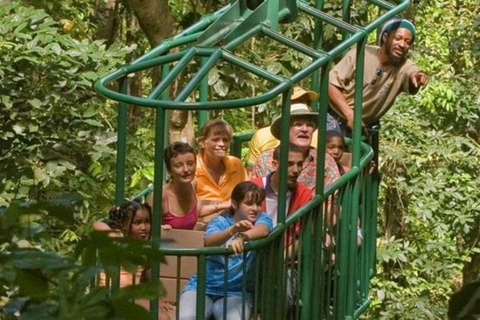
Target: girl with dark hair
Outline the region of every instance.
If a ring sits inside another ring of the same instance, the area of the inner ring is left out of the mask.
[[[109,235],[115,237],[127,237],[136,240],[146,241],[150,239],[151,233],[151,210],[149,205],[134,201],[128,201],[118,207],[113,207],[108,214],[108,218],[103,222],[98,222],[94,223],[94,229],[99,230],[111,230]],[[130,273],[122,267],[120,270],[120,287],[128,286],[140,283],[143,280],[150,280],[150,270],[144,266],[138,266],[136,273]],[[171,311],[172,307],[160,300],[159,320],[169,320],[170,318],[167,313]],[[139,299],[134,302],[148,310],[149,310],[149,301],[145,299]],[[104,287],[107,281],[105,273],[101,272],[99,276],[99,284]],[[109,228],[104,228],[105,224]],[[96,225],[101,224],[100,226]]]
[[[164,149],[164,161],[169,177],[168,182],[163,186],[162,201],[163,214],[162,219],[162,227],[164,230],[175,229],[186,229],[193,230],[196,224],[198,214],[197,209],[197,200],[195,192],[195,183],[194,181],[196,169],[196,155],[194,150],[189,144],[182,142],[175,142]],[[147,201],[153,208],[153,193],[147,197]]]
[[[344,152],[345,146],[345,141],[343,135],[337,131],[329,130],[326,134],[326,153],[330,155],[335,161],[339,170],[341,176],[351,169],[347,166],[342,164],[341,161]]]
[[[243,297],[243,276],[248,277],[252,270],[255,253],[251,251],[241,255],[244,249],[244,242],[266,237],[273,227],[271,219],[264,213],[260,213],[261,204],[265,198],[265,191],[260,187],[247,180],[236,185],[231,194],[231,208],[213,218],[208,224],[204,237],[204,246],[224,246],[228,248],[232,248],[236,255],[230,256],[227,261],[224,256],[208,256],[206,267],[206,286],[205,290],[206,296],[205,318],[207,319],[213,315],[215,319],[223,319],[224,307],[224,299],[226,299],[226,318],[232,320],[249,319],[252,305],[251,292],[246,287],[246,295]],[[196,302],[197,276],[193,275],[188,281],[180,298],[180,320],[196,319]],[[228,268],[227,280],[225,284],[225,268]],[[247,274],[243,275],[244,263]],[[245,310],[243,310],[243,299],[245,299]],[[226,286],[226,295],[224,295],[224,286]]]

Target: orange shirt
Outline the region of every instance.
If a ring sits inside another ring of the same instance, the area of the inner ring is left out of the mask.
[[[202,200],[216,201],[221,202],[230,200],[232,189],[240,182],[248,180],[246,172],[241,160],[232,156],[228,156],[223,159],[223,162],[225,166],[225,173],[221,176],[218,185],[213,179],[204,166],[201,154],[197,158],[196,178],[197,184],[196,191],[197,199]]]

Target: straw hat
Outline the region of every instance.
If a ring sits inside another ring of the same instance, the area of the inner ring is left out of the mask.
[[[315,99],[319,96],[313,91],[307,91],[302,88],[298,86],[297,86],[293,88],[293,92],[291,96],[291,100],[294,100],[299,98],[302,96],[307,94],[311,100],[314,99]]]
[[[309,118],[309,120],[313,122],[318,126],[318,112],[311,112],[306,104],[301,103],[291,104],[290,110],[291,118],[292,120],[298,117],[302,116],[302,118]],[[281,115],[273,120],[270,130],[272,134],[275,138],[280,139],[281,119]]]

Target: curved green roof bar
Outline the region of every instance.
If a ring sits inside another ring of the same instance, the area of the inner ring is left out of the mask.
[[[329,279],[324,279],[323,236],[301,234],[302,256],[299,279],[300,294],[296,299],[295,319],[355,319],[367,308],[370,302],[368,297],[369,281],[375,272],[376,200],[378,193],[378,177],[366,174],[364,169],[374,155],[372,147],[361,141],[361,116],[364,58],[364,50],[368,35],[389,19],[406,10],[410,4],[409,0],[396,0],[396,5],[384,0],[365,0],[370,4],[378,7],[384,11],[378,18],[362,26],[350,24],[351,0],[342,0],[342,20],[323,12],[324,0],[316,0],[313,6],[304,1],[284,0],[264,0],[254,4],[252,0],[236,0],[213,14],[202,17],[200,21],[177,35],[164,41],[153,50],[132,62],[121,67],[97,81],[96,90],[102,95],[118,102],[118,133],[117,152],[116,203],[121,204],[125,198],[125,161],[127,110],[129,104],[156,109],[154,186],[161,186],[163,178],[162,152],[165,146],[166,110],[177,109],[200,111],[248,107],[268,102],[282,95],[282,122],[281,141],[288,141],[288,129],[290,121],[290,95],[294,84],[308,77],[312,77],[312,89],[319,93],[319,99],[313,106],[319,110],[319,123],[326,123],[328,99],[328,72],[334,59],[340,56],[353,45],[357,46],[357,61],[352,149],[352,169],[324,191],[323,185],[325,140],[319,138],[316,197],[310,203],[292,215],[285,217],[286,198],[281,196],[278,208],[278,225],[266,239],[247,243],[246,250],[264,250],[267,264],[278,266],[279,271],[266,273],[259,302],[261,319],[287,319],[285,296],[286,266],[284,262],[284,235],[287,227],[301,220],[304,230],[324,230],[322,214],[325,200],[336,193],[341,194],[342,216],[340,220],[335,271],[336,283],[332,302],[325,298],[324,287],[329,285]],[[263,68],[241,59],[233,53],[234,49],[248,40],[260,36],[268,37],[311,58],[310,64],[290,77],[274,74]],[[232,100],[208,101],[208,74],[220,61],[231,64],[270,82],[271,88],[258,96]],[[197,301],[197,319],[203,319],[204,299],[200,293],[204,287],[205,259],[207,255],[225,255],[232,252],[224,248],[182,249],[160,248],[166,255],[198,256],[199,293]],[[312,48],[278,32],[279,23],[289,23],[296,19],[300,11],[316,20]],[[161,80],[145,98],[128,95],[128,75],[155,67],[161,67]],[[200,57],[200,67],[174,98],[169,97],[169,86],[195,57]],[[323,24],[330,24],[342,31],[344,41],[329,51],[322,50]],[[154,197],[152,241],[160,239],[161,187]],[[287,193],[286,179],[287,144],[283,143],[280,155],[280,196]],[[364,220],[365,245],[359,255],[356,243],[356,227],[359,216]],[[159,279],[158,261],[152,264],[152,279]],[[199,101],[185,101],[195,90],[199,91]],[[156,319],[158,304],[152,300],[151,307],[152,319]],[[319,126],[319,137],[325,136],[325,126]],[[118,93],[109,85],[118,80]],[[200,123],[204,122],[206,113],[200,112]],[[180,52],[170,53],[171,49],[181,47]],[[118,288],[118,279],[112,283],[114,289]]]

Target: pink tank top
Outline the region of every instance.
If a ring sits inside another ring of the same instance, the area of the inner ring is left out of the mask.
[[[167,196],[167,204],[168,210],[163,214],[162,225],[168,224],[174,229],[182,229],[193,230],[196,224],[198,215],[197,210],[197,202],[195,197],[194,205],[192,210],[183,216],[179,216],[172,212],[170,208],[169,202]]]

